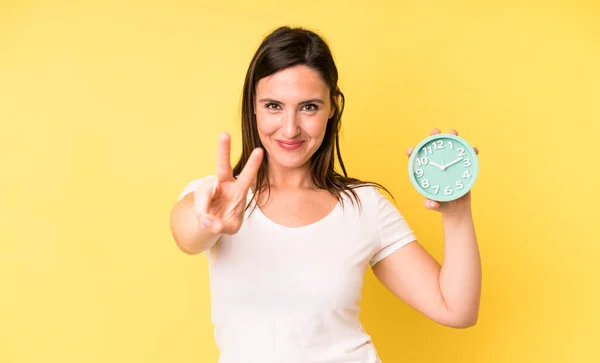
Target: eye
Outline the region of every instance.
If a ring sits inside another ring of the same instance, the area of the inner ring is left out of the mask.
[[[303,110],[308,111],[314,111],[318,110],[318,106],[315,104],[308,104],[303,107]]]
[[[279,105],[275,103],[267,103],[265,104],[265,108],[266,108],[270,110],[277,110],[279,109]]]

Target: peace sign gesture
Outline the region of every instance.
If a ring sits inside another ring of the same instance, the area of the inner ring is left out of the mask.
[[[247,194],[252,184],[255,180],[263,158],[263,148],[257,148],[253,151],[239,176],[234,178],[230,160],[230,136],[226,133],[222,133],[220,139],[218,149],[216,168],[216,174],[210,177],[205,178],[196,189],[194,195],[194,204],[198,219],[202,227],[207,229],[216,234],[236,234],[243,222]]]

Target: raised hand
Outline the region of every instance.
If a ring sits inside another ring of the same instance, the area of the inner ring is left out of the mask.
[[[196,188],[194,196],[194,203],[198,219],[201,226],[216,234],[236,234],[243,222],[247,193],[255,180],[262,161],[264,151],[260,148],[254,149],[238,178],[234,178],[230,160],[230,136],[226,133],[222,133],[219,142],[215,175],[204,179],[202,183]]]

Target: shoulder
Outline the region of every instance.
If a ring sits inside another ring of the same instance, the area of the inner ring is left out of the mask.
[[[353,203],[355,208],[362,214],[366,214],[375,219],[380,224],[386,225],[384,224],[394,221],[404,219],[397,204],[398,204],[397,200],[384,188],[380,185],[368,183],[352,186],[352,190],[358,200],[359,204]],[[347,193],[345,202],[355,198],[352,198]]]
[[[194,179],[191,180],[184,183],[182,190],[180,192],[178,200],[182,200],[186,195],[195,191],[199,185],[200,185],[205,182],[208,182],[214,179],[215,175],[208,175]]]
[[[388,194],[378,186],[370,183],[365,183],[363,184],[350,186],[348,192],[352,191],[355,192],[362,205],[369,205],[377,208],[382,202],[389,201],[386,196]]]
[[[368,183],[364,183],[350,186],[341,192],[341,204],[343,209],[357,218],[363,223],[377,224],[382,213],[387,213],[390,207],[395,208],[395,206],[387,197],[387,192],[382,190],[380,186]]]

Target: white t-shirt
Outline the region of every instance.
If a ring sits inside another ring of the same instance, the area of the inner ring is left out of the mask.
[[[243,225],[236,235],[223,235],[206,254],[209,262],[211,313],[216,343],[220,351],[220,363],[381,363],[380,359],[368,335],[359,320],[359,309],[364,275],[369,264],[373,265],[416,238],[397,208],[375,187],[368,186],[355,189],[362,202],[361,212],[345,195],[343,209],[340,203],[327,216],[315,223],[297,228],[287,227],[276,223],[264,215],[259,208],[247,210]],[[194,191],[200,179],[188,183],[179,198]],[[247,202],[253,197],[250,190]]]

